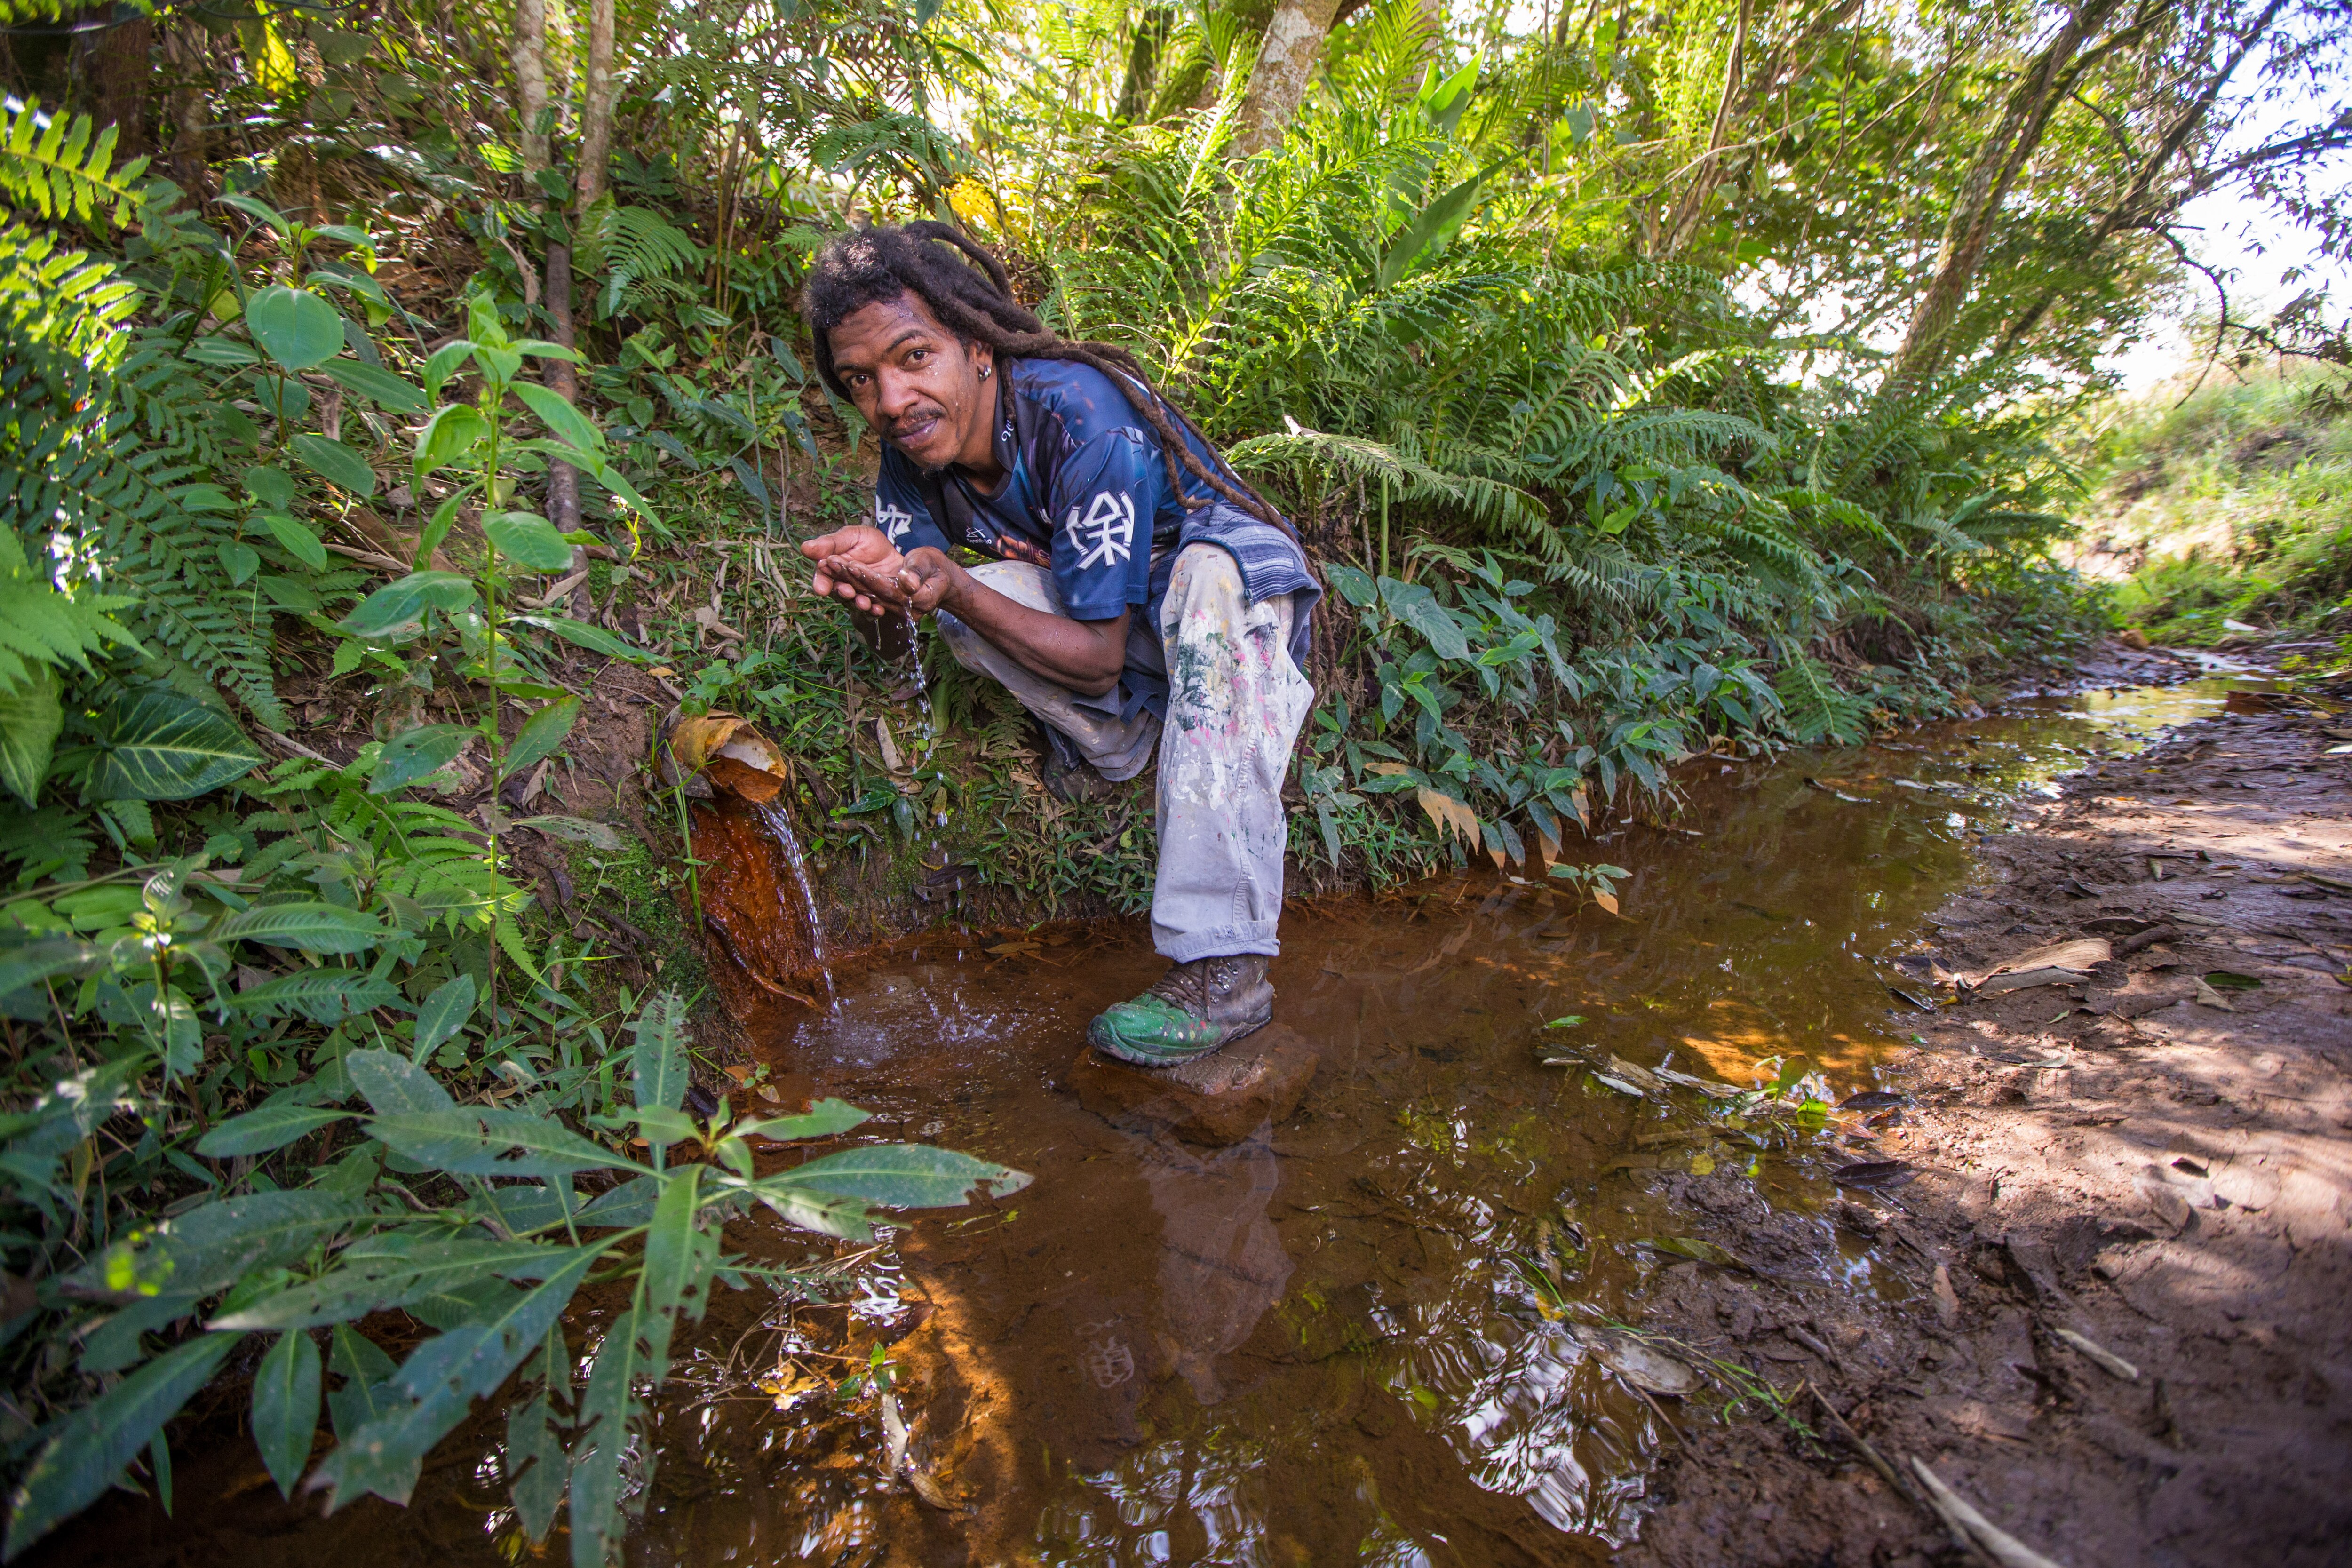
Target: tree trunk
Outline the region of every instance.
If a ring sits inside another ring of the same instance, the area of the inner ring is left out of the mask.
[[[1751,0],[1740,0],[1717,108],[1711,125],[1707,147],[1692,174],[1691,182],[1666,225],[1662,254],[1671,257],[1681,250],[1696,233],[1710,196],[1726,177],[1726,161],[1722,155],[1741,92],[1752,8]]]
[[[1238,129],[1230,151],[1233,157],[1244,157],[1277,144],[1298,110],[1338,10],[1338,0],[1279,0],[1265,30],[1240,110]]]
[[[2017,175],[2036,151],[2059,95],[2058,85],[2084,43],[2102,28],[2121,0],[2084,0],[2011,89],[1997,128],[1979,150],[1953,205],[1932,278],[1881,392],[1882,400],[1907,397],[1936,374],[1947,356],[1948,336],[1970,291],[2000,209]]]
[[[173,22],[166,37],[165,51],[173,79],[167,104],[173,126],[170,162],[174,179],[190,202],[200,205],[208,198],[207,174],[210,137],[201,81],[207,64],[207,37],[194,22]]]
[[[2089,255],[2125,227],[2147,221],[2153,215],[2141,209],[2150,188],[2210,113],[2215,102],[2253,47],[2269,32],[2287,0],[2272,0],[2227,61],[2163,138],[2156,151],[2142,163],[2130,185],[2105,216],[2092,237]],[[2056,299],[2055,290],[2046,290],[2003,335],[1998,351],[2005,353],[2017,348],[2039,325]]]
[[[1130,122],[1148,117],[1154,99],[1163,54],[1174,23],[1173,8],[1158,5],[1144,11],[1136,22],[1122,86],[1113,114],[1115,119]]]
[[[544,0],[515,0],[511,58],[516,84],[520,151],[527,179],[548,166],[550,160],[550,138],[541,124],[549,101],[546,68],[546,16]],[[532,199],[542,199],[533,182]]]
[[[589,0],[589,41],[583,84],[579,168],[576,187],[578,209],[583,212],[606,190],[612,125],[615,14],[614,0]]]

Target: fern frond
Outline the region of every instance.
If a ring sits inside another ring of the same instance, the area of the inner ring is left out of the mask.
[[[135,158],[118,169],[112,166],[118,132],[111,125],[93,133],[93,121],[85,114],[44,114],[37,101],[10,98],[0,100],[0,193],[18,207],[29,207],[46,220],[74,219],[90,223],[103,215],[118,226],[130,224],[140,198],[146,158]]]

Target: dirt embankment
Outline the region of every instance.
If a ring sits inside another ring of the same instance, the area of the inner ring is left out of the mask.
[[[1918,1497],[1915,1455],[1999,1527],[2067,1568],[2352,1563],[2352,757],[2329,755],[2346,721],[2248,710],[2183,725],[2146,752],[2077,774],[2033,819],[1987,846],[1987,880],[1941,910],[1904,987],[1945,1003],[1907,1022],[1922,1043],[1888,1079],[1912,1100],[1872,1158],[1913,1162],[1917,1178],[1885,1197],[1856,1192],[1826,1215],[1772,1217],[1744,1185],[1718,1177],[1689,1192],[1752,1257],[1811,1251],[1802,1279],[1840,1279],[1837,1257],[1874,1249],[1869,1288],[1840,1288],[1685,1264],[1656,1284],[1645,1326],[1677,1333],[1796,1394],[1790,1410],[1821,1442],[1769,1418],[1693,1427],[1660,1478],[1660,1507],[1624,1562],[1663,1564],[1923,1564],[1998,1560],[1957,1543]],[[1938,984],[2077,938],[2107,942],[2083,979],[1957,994]],[[1901,1481],[1900,1492],[1863,1457],[1865,1443]]]

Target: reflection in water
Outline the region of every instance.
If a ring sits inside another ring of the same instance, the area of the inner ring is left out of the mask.
[[[857,1287],[830,1310],[721,1291],[663,1410],[635,1563],[1503,1564],[1599,1561],[1636,1532],[1653,1457],[1667,1438],[1654,1414],[1538,1304],[1527,1268],[1555,1275],[1573,1322],[1635,1317],[1662,1257],[1643,1240],[1686,1234],[1684,1205],[1705,1198],[1688,1146],[1654,1140],[1668,1113],[1540,1062],[1559,1042],[1746,1084],[1767,1059],[1803,1055],[1851,1089],[1906,1044],[1908,1012],[1888,989],[1929,912],[1970,876],[1970,837],[2011,822],[2051,774],[2219,703],[2210,689],[2091,699],[1885,746],[1685,770],[1696,834],[1622,827],[1590,851],[1630,868],[1622,921],[1481,870],[1370,900],[1294,908],[1275,973],[1282,1020],[1321,1053],[1301,1114],[1224,1151],[1105,1123],[1057,1086],[1095,1010],[1147,984],[1160,967],[1139,930],[1102,926],[996,963],[926,962],[914,949],[842,971],[836,1011],[791,1010],[761,1047],[775,1065],[878,1113],[864,1134],[962,1147],[1034,1173],[1035,1184],[990,1208],[911,1216],[853,1265]],[[498,1489],[465,1465],[431,1468],[412,1510],[361,1506],[323,1523],[268,1516],[286,1561],[499,1563]],[[226,1562],[275,1500],[251,1490],[202,1518],[199,1484],[183,1475],[180,1519],[136,1540],[83,1530],[91,1562]],[[884,1479],[876,1401],[830,1392],[879,1346],[897,1368],[915,1457],[946,1509]],[[1828,1233],[1821,1163],[1805,1154],[1762,1157],[1742,1191]],[[730,1244],[771,1261],[803,1244],[744,1224]],[[1832,1265],[1846,1289],[1881,1289],[1866,1249]],[[486,1479],[499,1471],[497,1431],[488,1424],[467,1438]]]
[[[1168,1355],[1201,1405],[1214,1405],[1224,1396],[1215,1371],[1216,1360],[1243,1344],[1268,1309],[1279,1301],[1294,1268],[1266,1212],[1280,1173],[1268,1127],[1243,1143],[1204,1156],[1163,1135],[1149,1142],[1143,1171],[1153,1205],[1162,1218],[1159,1271],[1160,1304]]]

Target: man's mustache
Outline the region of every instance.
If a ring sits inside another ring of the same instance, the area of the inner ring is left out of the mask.
[[[908,428],[945,420],[947,416],[945,409],[933,405],[907,413],[890,421],[884,433],[890,438],[897,440]]]

